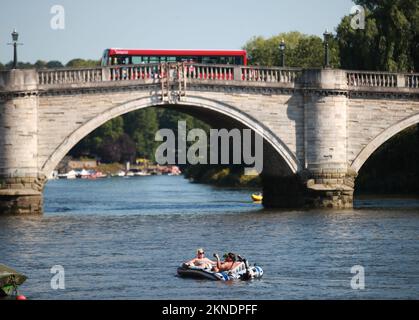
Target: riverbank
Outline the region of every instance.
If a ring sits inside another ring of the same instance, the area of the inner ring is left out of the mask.
[[[214,166],[189,166],[183,170],[185,178],[186,178],[193,182],[198,183],[209,184],[222,187],[256,188],[260,188],[262,185],[260,177],[261,176],[245,175],[244,176],[242,168],[234,168]]]
[[[116,163],[102,164],[102,163],[97,166],[97,170],[109,175],[114,176],[112,175],[117,175],[119,172],[124,170],[125,168],[124,164]]]

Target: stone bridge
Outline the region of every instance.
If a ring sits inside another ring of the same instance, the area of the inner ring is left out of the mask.
[[[110,119],[138,109],[156,106],[175,109],[198,117],[216,128],[251,128],[264,138],[264,167],[262,175],[265,207],[321,207],[352,208],[355,177],[364,163],[377,148],[394,135],[419,122],[419,74],[347,71],[332,69],[293,69],[219,65],[163,65],[132,65],[84,69],[12,70],[0,72],[0,213],[42,213],[42,194],[46,179],[65,155],[84,137]]]

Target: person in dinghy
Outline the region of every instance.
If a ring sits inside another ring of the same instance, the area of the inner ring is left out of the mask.
[[[220,262],[220,257],[215,252],[214,257],[216,258],[217,262],[216,261],[216,266],[213,267],[212,271],[216,272],[229,271],[235,268],[241,264],[242,263],[241,261],[237,261],[237,258],[235,254],[230,252],[231,253],[228,253],[224,254],[223,259],[224,257],[224,262]]]
[[[198,267],[204,269],[212,269],[215,265],[216,267],[216,262],[213,261],[205,257],[205,253],[202,247],[196,250],[196,257],[187,262],[184,263],[185,266],[190,267],[195,266],[193,267]]]

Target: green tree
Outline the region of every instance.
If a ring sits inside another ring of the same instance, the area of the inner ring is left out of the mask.
[[[97,155],[101,158],[101,161],[106,163],[119,162],[134,162],[135,158],[136,151],[135,142],[125,133],[115,139],[109,136],[105,138],[100,146],[97,151]]]
[[[123,135],[124,131],[124,125],[122,117],[117,117],[107,122],[103,125],[95,130],[82,140],[70,151],[70,155],[77,157],[80,156],[100,156],[102,150],[105,142],[109,144],[114,143]],[[105,161],[107,159],[102,159]]]
[[[281,55],[279,45],[283,38],[286,45],[285,54],[285,65],[291,67],[301,67],[305,68],[316,67],[322,67],[324,60],[324,46],[323,41],[320,37],[307,35],[303,34],[299,32],[293,31],[294,32],[282,33],[267,39],[260,36],[253,38],[246,43],[243,48],[247,51],[250,58],[248,63],[252,65],[271,66],[279,66]],[[332,38],[330,42],[330,47],[331,65],[334,67],[339,67],[339,52],[336,39]]]
[[[20,69],[30,69],[34,68],[34,65],[28,62],[18,62],[17,64],[17,68]],[[13,61],[11,61],[5,65],[6,70],[7,69],[11,69],[13,66]]]
[[[365,29],[352,29],[350,23],[352,16],[347,16],[343,18],[337,29],[337,35],[341,56],[341,64],[343,68],[352,69],[359,69],[397,71],[407,71],[418,70],[419,66],[419,2],[415,0],[354,0],[355,3],[362,6],[366,9],[366,14]]]
[[[131,162],[131,163],[135,162],[136,152],[136,143],[125,133],[118,138],[117,143],[118,143],[120,147],[121,157],[120,161],[125,162]]]
[[[43,60],[37,60],[34,65],[35,68],[38,69],[42,69],[47,68],[47,62]]]
[[[86,60],[78,58],[76,59],[70,60],[66,65],[66,67],[70,67],[85,68],[95,67],[100,66],[100,61],[98,60]]]
[[[61,68],[65,66],[59,61],[55,60],[52,60],[50,61],[46,64],[47,69],[48,68]]]
[[[134,141],[136,145],[136,152],[138,156],[154,160],[154,156],[157,145],[155,139],[155,135],[159,127],[156,110],[155,108],[148,108],[128,113],[124,117],[124,130]]]

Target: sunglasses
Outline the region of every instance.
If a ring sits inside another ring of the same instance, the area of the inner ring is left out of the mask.
[[[198,254],[204,254],[204,252],[198,252]]]

